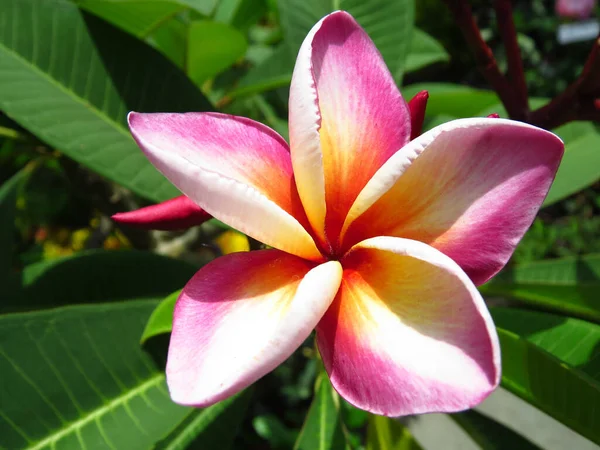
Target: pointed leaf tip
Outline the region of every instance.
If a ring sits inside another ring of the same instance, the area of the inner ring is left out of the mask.
[[[426,107],[429,96],[428,91],[424,90],[417,93],[408,103],[410,113],[411,123],[411,140],[417,138],[421,133],[423,124],[425,116]]]
[[[129,212],[117,213],[111,217],[115,222],[143,229],[156,230],[175,230],[184,229],[201,224],[213,217],[185,196],[180,196],[170,200]]]

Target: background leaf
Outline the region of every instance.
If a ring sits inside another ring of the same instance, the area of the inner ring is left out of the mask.
[[[205,409],[193,409],[183,422],[165,438],[157,443],[154,449],[159,450],[212,449],[226,450],[232,447],[238,428],[244,417],[252,397],[252,388],[244,391]]]
[[[139,38],[144,38],[154,30],[162,23],[177,13],[185,9],[187,7],[174,1],[148,0],[121,0],[117,1],[103,0],[76,0],[78,6],[86,11],[91,13]]]
[[[367,432],[366,450],[422,450],[422,448],[407,428],[397,419],[393,419],[388,417],[371,414],[369,417]]]
[[[498,103],[498,98],[494,92],[486,90],[477,89],[466,86],[447,83],[420,83],[402,87],[402,93],[405,99],[409,100],[417,93],[426,89],[429,93],[429,97],[427,105],[427,116],[433,116],[444,114],[457,118],[461,118],[482,116],[481,111],[489,107]]]
[[[177,289],[181,288],[193,275],[198,268],[185,262],[142,251],[115,251],[93,250],[62,258],[38,263],[26,267],[22,273],[14,276],[9,286],[4,288],[0,308],[1,312],[37,308],[45,308],[78,303],[95,303],[133,299],[160,299]],[[135,342],[139,342],[138,335]]]
[[[167,297],[159,303],[152,313],[143,331],[141,339],[141,343],[143,343],[152,337],[157,335],[171,332],[175,304],[182,290],[178,290]]]
[[[226,24],[208,21],[195,21],[190,24],[189,29],[187,63],[187,72],[190,78],[198,85],[211,78],[230,66],[243,56],[247,47],[247,43],[243,34],[234,28]]]
[[[174,404],[168,396],[163,374],[137,344],[143,325],[156,301],[134,301],[123,303],[73,306],[36,312],[5,315],[0,317],[0,370],[3,380],[0,389],[0,446],[7,448],[108,448],[147,449],[172,429],[192,411]]]
[[[508,296],[538,307],[600,322],[600,255],[592,254],[580,257],[548,260],[523,264],[506,268],[489,282],[479,288],[484,295],[491,296],[497,295]]]
[[[322,371],[317,379],[314,398],[309,410],[297,441],[294,447],[295,450],[327,450],[346,449],[347,447],[342,426],[339,404],[336,393],[333,389],[326,374]]]
[[[600,180],[600,153],[598,150],[600,147],[600,135],[591,124],[587,124],[588,133],[581,134],[577,137],[565,142],[565,152],[555,179],[547,196],[544,202],[545,207],[567,197]],[[569,124],[556,130],[561,137],[561,128],[575,125]],[[575,128],[581,130],[581,126]]]
[[[499,326],[498,330],[502,351],[502,386],[531,404],[540,409],[597,444],[600,443],[600,414],[597,407],[600,402],[600,387],[588,375],[572,367],[513,331],[505,330]]]
[[[540,448],[518,433],[474,410],[470,410],[461,413],[449,415],[474,441],[482,450],[501,450],[508,449],[531,450],[541,450]]]
[[[212,107],[188,78],[162,55],[138,40],[95,17],[82,12],[72,3],[66,0],[5,0],[0,3],[0,22],[11,25],[0,28],[0,107],[10,117],[45,141],[91,169],[152,200],[160,201],[177,195],[177,190],[153,168],[136,146],[127,129],[125,122],[127,111],[134,110],[145,112],[160,111],[206,111]]]
[[[450,58],[442,45],[432,37],[423,31],[415,28],[412,34],[411,43],[405,65],[405,72],[410,72],[418,70],[429,65],[437,62],[448,61]]]

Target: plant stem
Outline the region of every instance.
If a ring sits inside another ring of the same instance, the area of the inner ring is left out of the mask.
[[[597,106],[597,99],[600,95],[600,35],[595,41],[580,76],[560,94],[544,106],[530,113],[528,119],[529,123],[548,129],[553,128],[573,120],[591,120],[600,122],[600,111]]]
[[[514,90],[514,94],[515,110],[518,106],[519,111],[515,111],[516,115],[512,118],[519,120],[525,120],[529,111],[527,86],[526,84],[521,55],[518,43],[516,30],[513,19],[513,14],[511,0],[495,0],[494,5],[499,31],[507,54],[508,72],[508,79]]]
[[[509,81],[500,71],[492,51],[483,39],[473,16],[470,6],[466,0],[443,0],[452,13],[455,21],[461,30],[466,40],[468,45],[474,56],[479,69],[499,97],[508,113],[511,118],[514,118],[525,115],[520,103],[516,97],[514,88]]]

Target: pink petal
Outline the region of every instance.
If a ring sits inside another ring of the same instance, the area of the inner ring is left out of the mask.
[[[321,256],[310,234],[306,230],[309,226],[296,189],[288,147],[283,139],[268,127],[248,119],[216,113],[158,114],[129,113],[129,123],[133,136],[151,162],[188,197],[211,215],[250,236],[268,245],[308,259],[319,260]]]
[[[275,368],[293,353],[309,335],[329,306],[339,287],[342,271],[340,264],[335,261],[316,266],[301,259],[277,250],[267,250],[245,253],[236,253],[218,258],[200,270],[185,287],[176,304],[167,365],[167,380],[171,396],[175,402],[186,405],[207,406],[233,395]]]
[[[421,134],[426,112],[426,107],[429,96],[428,91],[424,90],[417,93],[408,103],[410,113],[411,123],[411,140],[416,138]]]
[[[501,119],[476,118],[453,121],[435,128],[416,139],[392,157],[369,182],[353,206],[345,225],[344,247],[349,248],[355,243],[373,236],[396,236],[425,242],[442,251],[456,261],[476,284],[481,284],[497,273],[507,262],[519,241],[532,222],[552,183],[563,153],[563,142],[550,132],[518,122]]]
[[[138,228],[153,230],[179,230],[188,228],[199,225],[213,217],[197,205],[191,200],[185,196],[180,196],[161,203],[149,206],[132,211],[119,213],[112,216],[112,219],[116,222]]]
[[[500,381],[500,352],[497,334],[484,302],[473,283],[454,261],[426,244],[401,238],[377,237],[358,244],[341,260],[344,269],[341,287],[333,303],[317,327],[318,346],[333,385],[340,395],[357,407],[378,414],[393,416],[434,412],[456,412],[473,407],[493,391]]]
[[[367,34],[347,12],[336,12],[327,16],[314,26],[302,45],[297,60],[290,89],[289,116],[291,152],[299,193],[311,224],[323,242],[327,237],[334,248],[337,244],[336,239],[347,212],[358,194],[370,178],[389,157],[409,140],[411,131],[408,108],[381,56]]]

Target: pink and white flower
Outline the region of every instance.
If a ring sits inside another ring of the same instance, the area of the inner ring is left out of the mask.
[[[152,163],[188,197],[209,214],[274,249],[226,255],[203,267],[186,285],[176,305],[167,368],[167,382],[174,402],[206,407],[241,390],[284,362],[316,328],[317,344],[333,386],[349,402],[370,412],[392,416],[418,413],[462,411],[479,403],[498,385],[501,370],[498,338],[489,313],[475,286],[488,280],[504,266],[539,208],[553,180],[563,152],[563,144],[555,135],[530,125],[502,119],[478,118],[452,121],[411,140],[411,114],[383,60],[365,31],[344,11],[325,16],[309,33],[299,52],[291,84],[289,120],[290,146],[270,128],[248,119],[215,113],[161,114],[129,114],[131,133]]]

